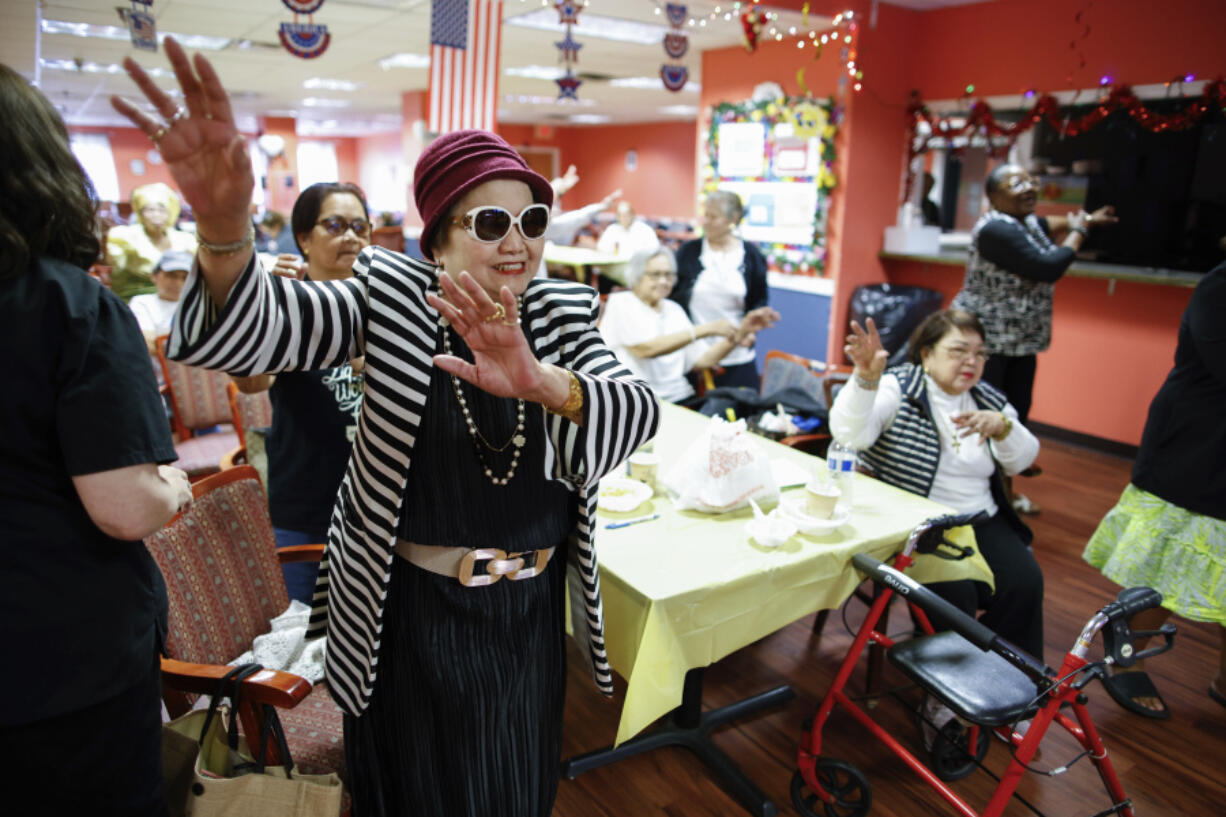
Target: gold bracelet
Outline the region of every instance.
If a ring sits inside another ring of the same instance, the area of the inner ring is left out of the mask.
[[[254,244],[255,234],[254,226],[250,224],[247,234],[240,240],[226,244],[215,244],[206,240],[198,231],[196,235],[198,246],[212,255],[221,256],[232,255],[241,251]]]
[[[998,441],[1002,441],[1008,437],[1012,430],[1013,422],[1004,412],[998,412],[998,413],[1005,424],[1003,431],[992,437],[993,440]]]
[[[582,386],[576,375],[568,369],[567,373],[569,380],[569,391],[567,399],[559,409],[551,409],[547,407],[548,411],[569,420],[578,425],[582,424],[583,417],[582,410],[584,403],[584,398]]]

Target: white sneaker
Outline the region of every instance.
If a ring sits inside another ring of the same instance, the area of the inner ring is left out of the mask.
[[[936,735],[951,721],[957,717],[951,709],[939,701],[935,696],[927,695],[924,703],[920,710],[920,722],[925,749],[930,751],[935,741]]]
[[[1020,514],[1031,515],[1036,515],[1040,513],[1041,507],[1026,496],[1022,494],[1016,494],[1013,499],[1012,504],[1015,511]]]

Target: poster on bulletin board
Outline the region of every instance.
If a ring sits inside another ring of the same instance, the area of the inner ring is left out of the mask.
[[[774,268],[791,274],[821,275],[826,259],[825,234],[829,195],[835,184],[833,170],[836,118],[833,100],[819,101],[808,98],[783,98],[775,100],[722,104],[711,110],[702,176],[704,193],[718,188],[738,193],[746,210],[739,229],[741,237],[758,245]]]

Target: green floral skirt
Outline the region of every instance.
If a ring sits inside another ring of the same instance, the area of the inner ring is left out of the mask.
[[[1083,558],[1110,579],[1123,587],[1146,585],[1162,593],[1164,607],[1190,620],[1212,622],[1226,626],[1226,521],[1190,512],[1129,484],[1116,505],[1104,518],[1084,549]]]

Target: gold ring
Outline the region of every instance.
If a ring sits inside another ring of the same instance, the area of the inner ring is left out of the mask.
[[[495,303],[495,309],[494,313],[484,318],[484,322],[489,323],[498,322],[506,324],[506,312],[504,306],[500,303]]]
[[[167,132],[167,127],[161,126],[152,134],[148,137],[156,144],[165,136]]]
[[[188,116],[188,112],[186,108],[182,106],[179,106],[168,120],[168,127],[185,118]]]

